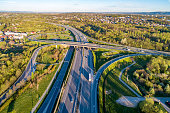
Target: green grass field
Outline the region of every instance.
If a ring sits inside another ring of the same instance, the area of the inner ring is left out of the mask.
[[[103,113],[105,109],[106,113],[107,112],[118,113],[136,113],[137,108],[131,108],[125,107],[121,105],[116,103],[116,100],[120,98],[122,95],[127,96],[136,96],[129,90],[128,90],[126,86],[125,86],[120,82],[118,77],[122,69],[126,67],[127,66],[133,62],[128,62],[129,59],[126,60],[128,61],[125,61],[124,60],[111,64],[103,73],[100,79],[99,86],[99,94],[100,112]],[[105,108],[104,110],[103,107],[103,93],[105,96]],[[106,95],[102,92],[104,91],[108,91],[111,90],[111,93]]]
[[[105,63],[111,60],[112,59],[113,59],[120,56],[121,55],[115,55],[118,54],[127,55],[128,54],[132,54],[132,52],[122,51],[117,50],[105,49],[95,49],[94,51],[93,49],[94,63],[95,71],[96,73],[98,69]],[[105,55],[109,55],[110,56],[105,56]],[[104,53],[104,55],[101,54]],[[114,51],[116,52],[113,52]],[[112,56],[113,55],[115,56]]]
[[[44,37],[40,36],[36,38],[38,39],[54,39],[67,40],[71,40],[70,35],[71,34],[57,34],[53,33],[55,34],[48,34]]]
[[[135,96],[130,90],[119,81],[119,75],[122,69],[123,69],[129,65],[132,64],[132,60],[130,58],[126,58],[126,59],[121,60],[112,64],[103,72],[99,82],[99,108],[101,113],[138,113],[138,107],[134,108],[132,108],[126,107],[116,103],[116,100],[120,98],[122,95],[125,96]],[[127,72],[128,76],[129,74],[129,81],[127,81],[127,77],[125,75],[126,72],[123,73],[122,80],[124,81],[131,87],[135,90],[141,95],[143,95],[142,94],[139,89],[136,88],[136,86],[131,79],[131,77],[130,76],[133,76],[133,73],[131,73],[137,69],[139,69],[145,67],[146,63],[150,60],[151,56],[141,57],[141,56],[134,57],[137,63],[130,68]],[[158,105],[159,108],[162,109],[163,112],[166,112],[162,105]],[[106,94],[106,91],[111,92],[108,94]],[[143,60],[145,61],[142,61]]]
[[[23,93],[15,94],[17,95],[13,96],[14,100],[9,103],[9,105],[4,108],[1,112],[2,113],[12,112],[13,113],[30,113],[30,112],[35,105],[38,101],[39,99],[46,89],[55,73],[59,65],[60,64],[55,64],[57,65],[55,71],[52,72],[52,73],[45,75],[44,76],[41,80],[40,80],[38,89],[37,91],[37,86],[35,85],[34,84],[32,88],[28,87],[27,87]],[[25,88],[21,89],[22,90]]]
[[[125,71],[122,75],[122,78],[121,79],[127,84],[140,95],[143,96],[141,92],[136,85],[128,75],[128,82],[127,79],[127,75],[125,75]]]

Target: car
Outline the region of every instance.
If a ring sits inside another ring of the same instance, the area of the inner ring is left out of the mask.
[[[92,77],[91,73],[89,73],[89,81],[91,81],[91,77]]]
[[[140,52],[145,52],[142,50],[140,50]]]
[[[71,101],[72,104],[73,102],[73,98],[72,97],[70,101]]]
[[[170,102],[168,101],[164,103],[169,107],[170,107]]]
[[[130,49],[128,48],[125,49],[128,51],[130,51]]]

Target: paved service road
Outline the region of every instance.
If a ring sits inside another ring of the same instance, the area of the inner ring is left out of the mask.
[[[115,101],[118,103],[124,106],[129,107],[136,107],[140,101],[143,101],[147,98],[143,97],[133,97],[127,96],[123,96],[121,97],[117,100]],[[167,101],[170,101],[170,97],[150,97],[155,101],[160,102],[162,105],[166,110],[167,111],[169,112],[167,113],[170,113],[170,108],[165,105],[166,100]]]
[[[122,77],[123,72],[128,68],[135,64],[137,62],[135,62],[130,65],[126,67],[122,70],[121,71],[119,75],[119,80],[130,90],[138,97],[142,97],[128,85],[121,79]]]

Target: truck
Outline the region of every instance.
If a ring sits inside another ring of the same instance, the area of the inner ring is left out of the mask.
[[[91,81],[91,77],[92,77],[91,73],[89,73],[89,81]]]
[[[92,79],[93,74],[93,70],[91,68],[91,72],[89,74],[89,81],[93,80]]]

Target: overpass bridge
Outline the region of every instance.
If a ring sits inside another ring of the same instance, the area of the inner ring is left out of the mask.
[[[127,47],[122,45],[123,46],[115,46],[117,45],[113,46],[113,45],[111,46],[107,45],[103,45],[90,43],[78,42],[65,41],[61,41],[45,40],[40,40],[34,39],[31,41],[43,42],[50,43],[54,45],[57,45],[62,44],[60,45],[74,46],[76,48],[80,47],[92,49],[100,48],[107,49],[111,49],[120,50],[127,51],[136,52],[150,54],[155,55],[159,55],[170,56],[170,52],[166,52],[153,50],[144,49],[132,47],[128,47],[127,49]]]

